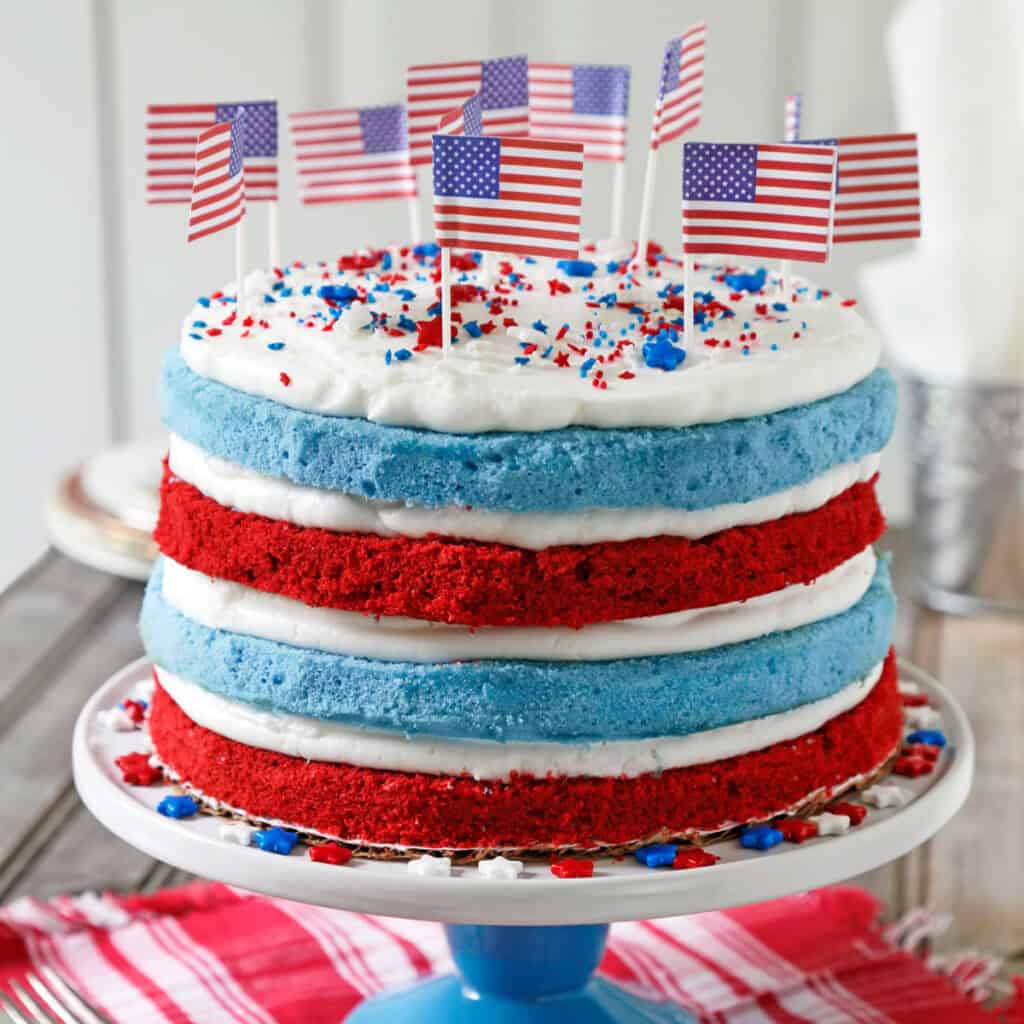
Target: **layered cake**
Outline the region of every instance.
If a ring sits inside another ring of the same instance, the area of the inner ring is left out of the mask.
[[[697,267],[691,312],[680,263],[652,246],[644,270],[630,269],[627,252],[599,248],[571,261],[494,258],[456,251],[451,350],[441,349],[438,250],[422,246],[386,248],[248,277],[243,311],[230,290],[199,298],[164,366],[161,403],[171,437],[156,538],[163,555],[144,599],[142,630],[157,682],[148,722],[156,758],[184,788],[210,807],[392,857],[427,851],[618,851],[669,838],[701,843],[746,824],[810,810],[885,773],[901,743],[901,706],[890,639],[895,606],[886,563],[872,548],[884,528],[875,492],[878,456],[893,427],[895,385],[878,363],[880,343],[850,303],[798,279],[784,295],[763,268]]]

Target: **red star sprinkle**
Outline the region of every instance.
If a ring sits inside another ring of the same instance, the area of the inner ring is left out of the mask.
[[[920,743],[916,744],[906,744],[903,748],[901,752],[904,756],[915,757],[919,757],[933,763],[937,761],[941,753],[942,748],[932,745]]]
[[[593,861],[574,858],[565,858],[551,861],[550,872],[558,878],[588,878],[593,876],[594,866]]]
[[[912,778],[932,773],[935,766],[933,762],[919,756],[901,756],[896,762],[893,768],[893,773],[902,776]]]
[[[336,865],[342,865],[347,863],[353,858],[353,853],[350,849],[331,843],[318,845],[308,847],[308,856],[312,861]]]
[[[116,758],[115,763],[121,772],[123,781],[131,785],[147,786],[163,780],[163,773],[161,769],[150,764],[148,755],[140,752],[135,752]]]
[[[812,822],[798,818],[791,818],[780,822],[773,823],[771,827],[781,832],[786,842],[799,844],[810,838],[818,836],[818,827]]]
[[[868,812],[865,806],[859,805],[843,801],[845,802],[837,802],[828,806],[826,811],[838,815],[843,815],[849,818],[852,827],[859,825],[866,817]]]
[[[706,850],[698,848],[680,848],[677,852],[672,864],[673,869],[685,870],[714,865],[720,861],[720,857]]]
[[[929,700],[926,694],[907,694],[901,694],[901,702],[904,707],[908,707],[929,706]]]

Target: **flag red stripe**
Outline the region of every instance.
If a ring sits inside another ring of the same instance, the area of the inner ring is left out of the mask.
[[[909,149],[870,151],[846,152],[840,149],[839,156],[840,164],[847,162],[853,162],[865,160],[876,160],[899,159],[907,158],[916,160],[918,153],[916,148]]]
[[[832,182],[828,180],[823,181],[783,178],[758,174],[756,178],[756,185],[757,189],[766,188],[781,188],[807,190],[822,191],[830,193],[832,189]],[[758,170],[762,166],[759,161]]]
[[[694,225],[684,221],[683,236],[716,236],[763,239],[776,239],[782,241],[804,241],[811,245],[825,245],[827,241],[827,231],[820,234],[810,234],[803,232],[787,231],[781,228],[764,229],[747,226],[734,227],[723,225]]]
[[[919,207],[919,199],[915,197],[910,199],[896,200],[881,200],[857,202],[845,202],[838,196],[836,204],[836,212],[845,212],[863,210],[898,208],[902,207],[915,209]]]
[[[759,158],[756,165],[758,171],[768,170],[793,172],[800,171],[805,171],[809,173],[824,174],[830,173],[832,166],[831,161],[824,163],[801,163],[790,160],[763,160]]]
[[[435,230],[440,234],[461,235],[468,232],[503,235],[525,238],[535,238],[556,241],[578,241],[579,231],[556,231],[535,226],[525,227],[502,223],[490,224],[473,221],[435,219]]]
[[[523,167],[533,167],[556,170],[576,171],[582,173],[584,164],[582,160],[574,161],[566,161],[547,158],[541,158],[520,156],[510,152],[506,154],[504,147],[501,160],[502,166]]]
[[[864,136],[855,136],[839,138],[837,141],[840,146],[854,145],[867,143],[910,142],[916,143],[917,137],[915,133],[899,133],[899,134]]]
[[[852,177],[861,177],[903,174],[913,176],[916,180],[917,174],[917,169],[916,165],[880,166],[861,168],[841,169],[841,176],[844,181]]]
[[[165,153],[147,153],[147,161],[166,161],[183,160],[194,161],[196,155],[194,149],[187,152]]]
[[[204,229],[194,233],[190,233],[188,239],[189,242],[203,238],[237,224],[242,215],[242,209],[240,207],[235,217],[229,221],[223,223],[216,226]]]
[[[767,221],[778,222],[781,214],[761,212],[752,209],[748,212],[733,210],[707,209],[709,210],[686,209],[685,214],[686,219],[707,220],[717,220],[724,219],[750,221]],[[785,215],[785,223],[799,224],[814,227],[827,227],[829,218],[795,215]]]
[[[870,193],[880,191],[906,191],[917,187],[917,181],[912,182],[876,183],[868,183],[851,187],[847,187],[844,181],[840,185],[842,195]]]
[[[463,206],[454,206],[443,202],[435,201],[434,214],[456,217],[472,212],[474,215],[512,220],[524,220],[533,221],[541,218],[544,223],[579,225],[579,214],[565,214],[546,211],[542,213],[531,211],[507,209],[490,206],[475,207],[470,210]]]
[[[179,114],[204,113],[215,114],[217,109],[217,104],[174,104],[166,105],[152,104],[147,106],[147,113],[151,115],[162,114]]]
[[[192,205],[193,211],[199,211],[207,208],[212,205],[221,203],[234,197],[234,195],[241,190],[241,181],[234,181],[225,189],[218,193],[204,196],[200,198],[194,198]],[[222,181],[227,182],[231,180],[226,178]]]
[[[543,255],[558,258],[576,258],[579,254],[578,246],[570,248],[551,248],[539,246],[521,245],[511,242],[459,237],[452,240],[451,248],[457,244],[460,248],[509,253],[515,255]]]
[[[394,174],[374,175],[354,177],[334,177],[311,180],[304,180],[300,183],[302,188],[310,188],[344,186],[393,182],[398,178],[402,176]],[[404,176],[410,180],[414,180],[410,169]],[[340,169],[337,173],[341,174]]]
[[[788,259],[816,262],[825,262],[826,256],[825,252],[818,253],[802,249],[764,246],[743,246],[741,250],[737,250],[736,254],[763,258]],[[684,251],[693,254],[709,254],[728,255],[731,251],[725,250],[719,245],[710,245],[703,243],[694,243],[684,242]]]
[[[911,230],[887,232],[884,231],[872,233],[849,235],[841,235],[837,234],[834,240],[836,243],[840,243],[860,241],[874,241],[890,239],[917,238],[921,236],[920,228]]]
[[[870,217],[836,218],[835,223],[835,228],[865,225],[892,223],[918,223],[920,219],[918,213],[911,213],[905,214],[894,214]]]
[[[527,192],[507,192],[503,190],[499,200],[511,202],[528,202],[538,204],[580,206],[580,197],[543,195]]]
[[[517,185],[543,187],[547,186],[551,187],[582,188],[582,178],[566,179],[555,176],[548,176],[536,174],[524,174],[508,173],[503,170],[500,176],[501,185]],[[502,199],[506,197],[502,188]]]

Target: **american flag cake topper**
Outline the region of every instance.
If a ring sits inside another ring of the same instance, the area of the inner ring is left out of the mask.
[[[529,70],[530,133],[532,137],[582,142],[584,149],[584,159],[623,162],[625,155],[630,75],[629,66],[540,63],[530,62]]]
[[[735,255],[821,262],[827,261],[830,247],[835,189],[836,150],[829,146],[732,144],[689,142],[683,146],[683,249],[685,253]]]
[[[651,148],[656,149],[660,146],[677,138],[696,127],[701,120],[704,78],[706,26],[703,22],[688,27],[680,36],[672,38],[666,45],[662,62],[657,100],[652,125]]]
[[[146,128],[146,197],[149,204],[186,203],[191,202],[196,140],[199,133],[219,123],[229,122],[243,109],[247,112],[246,135],[242,142],[249,200],[277,200],[277,101],[256,101],[240,103],[170,104],[151,104],[147,107]]]
[[[439,134],[478,136],[483,134],[483,127],[481,97],[478,91],[468,99],[441,117],[438,128]]]
[[[528,132],[528,63],[525,55],[506,58],[469,62],[409,66],[407,73],[407,103],[412,161],[415,166],[429,164],[431,159],[431,135],[437,131],[440,118],[476,93],[480,92],[483,134],[506,137],[526,136]]]
[[[835,216],[834,241],[838,243],[914,238],[921,235],[917,133],[892,134],[808,140],[808,145],[832,145],[838,149],[838,176]]]
[[[201,132],[195,142],[193,183],[188,224],[188,241],[192,242],[237,224],[245,214],[245,194],[243,152],[243,116],[228,122],[219,123]]]
[[[410,162],[407,123],[404,107],[400,104],[393,105],[304,111],[290,114],[289,121],[297,167],[301,201],[306,204],[345,202],[415,197],[417,193],[415,173]]]
[[[438,243],[445,248],[460,246],[476,250],[561,258],[578,258],[583,164],[583,149],[580,143],[536,139],[453,136],[436,134],[433,138],[433,183],[435,228]]]

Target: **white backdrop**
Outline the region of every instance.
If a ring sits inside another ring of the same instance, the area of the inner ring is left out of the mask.
[[[160,352],[173,342],[190,301],[233,275],[230,232],[189,247],[185,242],[185,207],[147,207],[143,201],[145,103],[276,98],[283,112],[304,107],[390,102],[402,99],[404,68],[411,62],[527,53],[538,59],[629,63],[633,68],[626,224],[636,223],[646,132],[664,40],[701,17],[709,23],[704,123],[694,137],[727,141],[778,139],[784,94],[799,87],[805,94],[805,135],[887,131],[894,122],[882,38],[896,0],[841,5],[821,0],[735,0],[727,5],[684,0],[521,0],[511,5],[492,0],[177,0],[172,4],[146,4],[131,0],[35,0],[6,8],[0,86],[8,98],[7,139],[0,174],[6,204],[4,373],[6,401],[0,404],[3,500],[0,506],[0,588],[46,547],[40,507],[57,474],[109,440],[150,434],[158,428],[157,381]],[[301,209],[296,199],[288,141],[282,129],[281,243],[286,258],[331,256],[345,247],[400,238],[407,222],[402,202]],[[895,248],[890,244],[846,247],[831,265],[813,272],[823,283],[856,295],[856,267]],[[655,207],[653,237],[674,246],[679,232],[678,175],[665,166]],[[600,234],[607,221],[608,168],[587,166],[585,229]],[[883,495],[891,516],[905,512],[905,475],[897,444]],[[253,261],[265,254],[265,210],[252,205],[248,243]]]

